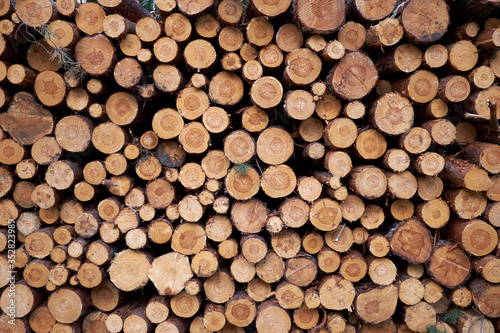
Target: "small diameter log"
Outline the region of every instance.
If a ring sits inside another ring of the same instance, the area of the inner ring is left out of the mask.
[[[458,71],[462,72],[471,70],[476,64],[478,60],[478,51],[475,45],[471,41],[467,40],[462,40],[448,46],[449,55],[447,65],[448,69],[454,72]]]
[[[410,158],[408,154],[404,150],[398,149],[390,149],[385,152],[383,157],[382,164],[385,168],[392,170],[396,172],[400,172],[405,170],[409,167],[410,163]]]
[[[341,253],[346,252],[351,248],[354,242],[352,230],[344,225],[336,228],[335,230],[329,231],[325,234],[325,243],[332,249],[336,251]]]
[[[351,100],[359,99],[365,97],[376,85],[378,78],[377,70],[371,59],[363,53],[355,51],[345,55],[331,70],[327,79],[327,83],[331,88],[335,92],[344,99]]]
[[[373,166],[358,166],[353,169],[349,175],[348,181],[349,185],[353,190],[357,194],[368,199],[372,199],[381,197],[385,192],[387,188],[387,179],[383,172],[379,169]]]
[[[413,101],[419,103],[425,103],[429,102],[437,96],[439,83],[438,79],[436,75],[428,71],[424,70],[418,70],[405,79],[395,82],[393,82],[392,86],[394,90],[398,92],[407,97]]]
[[[472,268],[472,265],[469,258],[462,250],[452,243],[446,244],[442,243],[437,245],[437,247],[431,257],[428,266],[428,270],[430,274],[437,282],[446,287],[453,288],[461,284],[468,279],[470,273]]]
[[[384,287],[372,288],[364,286],[358,288],[358,295],[355,302],[355,310],[360,319],[368,323],[377,324],[389,319],[390,319],[395,312],[398,299],[398,287],[395,285],[389,285]]]
[[[463,152],[464,156],[471,162],[475,164],[480,166],[490,173],[495,174],[499,173],[500,169],[496,161],[500,158],[500,146],[498,145],[483,143],[473,143],[463,148]]]
[[[285,98],[285,102],[284,106],[286,114],[293,119],[302,120],[308,119],[314,113],[316,105],[314,101],[313,97],[309,92],[302,90],[293,90],[288,92]]]
[[[48,70],[50,71],[44,71],[38,74],[34,82],[34,89],[35,93],[40,101],[45,105],[50,107],[55,106],[61,105],[65,100],[66,94],[66,88],[64,80],[62,76],[56,72]]]
[[[56,321],[50,313],[46,303],[40,305],[30,313],[29,318],[29,324],[31,328],[35,331],[42,332],[49,332],[53,328],[56,323]]]
[[[206,245],[206,235],[203,228],[199,224],[186,222],[181,224],[174,230],[171,241],[172,247],[173,250],[182,254],[188,255],[192,255],[197,253],[204,249]]]
[[[396,199],[391,203],[389,211],[390,215],[394,218],[399,221],[403,221],[413,216],[414,212],[414,207],[413,203],[409,200],[401,199]]]
[[[495,332],[495,328],[491,321],[474,311],[466,310],[461,312],[462,316],[458,320],[455,326],[457,332],[463,333],[468,332],[491,332],[491,333]]]
[[[285,68],[283,76],[285,82],[295,86],[301,86],[309,84],[315,81],[320,74],[321,66],[321,60],[315,53],[308,49],[302,48],[293,51],[288,54],[285,60]]]
[[[423,200],[427,201],[435,199],[441,196],[442,191],[444,186],[442,181],[440,178],[427,176],[428,177],[419,177],[417,180],[418,184],[417,195]]]
[[[37,73],[31,69],[23,66],[19,64],[12,64],[8,69],[7,73],[7,77],[8,81],[14,85],[18,86],[22,88],[26,88],[34,84]]]
[[[378,285],[388,285],[392,283],[396,278],[397,273],[397,269],[394,263],[390,259],[386,258],[375,258],[371,256],[367,257],[368,268],[368,274],[373,282]]]
[[[374,49],[378,49],[387,46],[391,46],[396,44],[400,41],[403,36],[404,32],[403,26],[401,24],[398,19],[392,18],[385,18],[377,23],[376,25],[370,27],[366,32],[366,43],[367,48]],[[387,4],[391,4],[388,1]]]
[[[241,2],[233,0],[225,0],[218,4],[217,11],[218,17],[220,21],[228,25],[238,25],[242,17],[244,9],[243,5]],[[213,20],[217,22],[217,20]]]
[[[423,223],[416,219],[411,218],[398,224],[395,228],[390,237],[390,241],[391,251],[396,255],[411,263],[424,263],[431,257],[432,247],[432,241],[430,232]]]
[[[125,134],[124,130],[117,125],[112,122],[105,122],[95,127],[92,133],[92,143],[96,149],[103,153],[108,154],[112,154],[118,152],[122,148],[125,143]]]
[[[238,327],[245,327],[249,325],[254,319],[257,313],[257,309],[255,301],[246,293],[241,291],[232,296],[228,301],[225,306],[225,316],[228,322]]]
[[[377,228],[384,222],[385,216],[383,211],[379,206],[375,205],[368,205],[364,210],[364,211],[360,219],[362,226],[368,230],[376,229]]]
[[[479,168],[468,162],[448,155],[445,159],[445,167],[442,173],[443,178],[455,185],[463,187],[473,191],[486,191],[492,186],[491,181],[486,170]]]
[[[494,83],[495,77],[493,70],[489,67],[484,65],[474,68],[467,76],[467,78],[472,87],[478,89],[486,89],[490,87]]]
[[[288,23],[281,26],[276,33],[276,44],[282,51],[287,52],[291,52],[301,47],[303,43],[303,36],[302,32],[294,23]]]
[[[224,132],[228,128],[230,124],[230,120],[228,115],[226,111],[219,107],[210,107],[203,113],[202,120],[203,124],[207,130],[211,133],[216,133],[216,134]]]
[[[280,214],[280,218],[285,225],[292,228],[297,228],[305,224],[309,217],[309,205],[304,201],[299,198],[290,198],[283,202],[279,209]]]
[[[342,104],[339,98],[338,98],[333,94],[327,93],[322,96],[322,99],[318,100],[316,104],[316,114],[322,119],[331,120],[337,117],[340,113],[342,109]]]
[[[87,3],[80,5],[74,19],[77,26],[81,31],[88,35],[97,34],[103,32],[103,24],[106,13],[101,5],[97,3]]]
[[[336,118],[328,123],[325,129],[324,134],[325,143],[329,146],[333,148],[346,148],[351,146],[355,141],[357,137],[358,133],[355,123],[351,119],[347,118]],[[333,174],[337,173],[332,172]]]
[[[281,102],[283,94],[283,88],[280,82],[276,78],[269,76],[264,76],[255,81],[251,88],[250,92],[250,96],[253,102],[258,106],[264,109],[268,109],[277,106]]]
[[[406,305],[415,305],[423,299],[425,291],[425,288],[421,281],[414,277],[411,277],[407,275],[401,275],[398,279],[399,292],[398,295],[400,300]]]
[[[338,227],[342,217],[340,205],[335,201],[327,198],[323,198],[312,203],[309,213],[309,217],[311,222],[314,226],[320,230],[325,231],[329,231],[333,230]]]
[[[191,35],[193,30],[189,19],[185,16],[179,13],[173,13],[166,17],[164,26],[165,36],[169,37],[178,43],[181,43],[187,41]]]
[[[390,194],[394,197],[401,199],[409,199],[413,197],[417,190],[417,181],[415,177],[411,172],[407,171],[403,171],[398,173],[387,172],[385,173],[387,180],[387,189]]]
[[[383,134],[377,130],[368,128],[370,129],[359,131],[356,141],[354,145],[355,151],[357,155],[366,160],[370,160],[377,159],[383,156],[387,148],[387,143]]]
[[[487,206],[483,216],[486,221],[490,224],[495,227],[498,227],[500,224],[500,217],[499,213],[500,209],[500,203],[496,202],[492,202],[487,205]]]
[[[452,75],[440,79],[439,82],[438,92],[438,96],[446,102],[455,103],[464,101],[469,96],[470,92],[470,85],[466,78],[462,76],[458,75]]]
[[[221,49],[227,52],[235,52],[243,48],[244,40],[244,36],[242,32],[237,28],[233,26],[229,26],[224,28],[219,32],[218,39],[219,45]],[[255,51],[255,57],[257,53],[256,50],[252,50],[252,55]],[[242,54],[240,51],[240,55]]]
[[[267,255],[256,265],[256,273],[259,278],[267,283],[271,283],[279,281],[283,276],[285,272],[285,265],[282,258],[274,252],[269,251]]]
[[[500,200],[497,199],[495,199],[500,197],[500,186],[499,188],[500,182],[500,176],[498,175],[494,175],[490,177],[490,178],[492,182],[492,187],[485,192],[488,199],[495,201],[500,201]]]
[[[500,260],[492,254],[476,259],[473,263],[474,271],[478,273],[481,277],[490,283],[499,283],[500,279],[499,278],[500,275],[498,273],[500,269]]]
[[[293,320],[295,324],[298,327],[304,330],[307,329],[311,329],[316,326],[319,320],[320,315],[318,310],[314,308],[310,308],[305,304],[296,309],[293,313]]]
[[[364,116],[366,111],[365,109],[365,105],[359,101],[352,101],[354,102],[350,102],[344,107],[343,111],[344,115],[351,119],[355,120],[360,119]]]
[[[399,145],[403,149],[412,154],[417,154],[425,152],[429,147],[431,145],[432,139],[429,132],[425,129],[421,127],[412,127],[410,130],[401,136]]]
[[[128,33],[133,32],[136,24],[132,22],[122,16],[118,14],[110,14],[105,17],[102,23],[103,27],[103,31],[108,37],[115,38],[121,38],[125,37]]]
[[[182,147],[187,153],[198,154],[205,152],[208,148],[210,137],[209,133],[201,123],[197,122],[191,122],[185,126],[180,132],[178,139],[182,146]]]
[[[71,152],[84,152],[88,147],[92,138],[93,126],[90,120],[83,116],[77,115],[73,115],[62,118],[57,124],[55,128],[55,137],[59,145],[64,149]]]
[[[362,24],[353,21],[349,21],[342,25],[338,33],[338,39],[340,43],[344,46],[346,50],[351,51],[355,51],[360,49],[364,45],[366,36],[366,30]]]
[[[397,47],[392,51],[380,58],[376,62],[377,66],[383,73],[387,73],[400,72],[409,73],[414,71],[421,66],[422,58],[422,53],[419,48],[411,44],[402,44]]]
[[[448,223],[445,234],[448,239],[457,243],[466,251],[471,254],[477,256],[484,256],[490,253],[496,249],[498,241],[498,236],[494,227],[481,220],[474,219],[467,221],[453,220]]]
[[[420,204],[417,206],[415,214],[428,226],[435,229],[438,229],[446,225],[450,217],[450,209],[447,203],[443,199],[437,198],[439,199],[433,199]]]
[[[368,270],[368,266],[362,254],[355,250],[349,250],[346,255],[342,256],[342,261],[339,272],[342,277],[347,280],[353,282],[359,282],[363,278],[364,278]]]
[[[228,271],[223,269],[221,270],[205,280],[203,287],[206,297],[212,302],[219,304],[225,303],[234,295],[235,291],[235,285],[232,277]]]

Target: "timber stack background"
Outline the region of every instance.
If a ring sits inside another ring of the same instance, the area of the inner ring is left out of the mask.
[[[498,125],[500,96],[500,1],[489,0],[252,0],[244,4],[238,0],[158,0],[147,9],[137,0],[100,0],[83,4],[73,0],[0,0],[0,331],[48,333],[281,332],[500,332],[500,130]]]

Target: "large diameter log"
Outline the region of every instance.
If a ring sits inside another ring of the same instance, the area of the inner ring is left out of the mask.
[[[125,291],[131,291],[136,290],[144,286],[149,280],[148,273],[151,266],[151,258],[144,253],[128,249],[116,254],[108,270],[111,282],[119,289]]]
[[[429,326],[436,324],[436,312],[432,306],[424,301],[423,301],[411,306],[403,306],[403,312],[404,320],[408,328],[413,331],[420,332],[427,332]]]
[[[497,284],[492,284],[485,281],[479,278],[474,278],[470,283],[470,290],[472,291],[473,301],[476,306],[483,315],[490,318],[500,318],[500,286]]]
[[[152,280],[160,295],[175,295],[183,290],[186,284],[193,275],[189,262],[188,257],[179,253],[172,252],[163,255],[154,259],[148,273],[149,278]]]
[[[410,102],[404,97],[396,93],[391,92],[383,95],[375,102],[369,112],[370,120],[374,126],[387,135],[397,135],[402,134],[409,130],[413,126],[414,116],[413,108]]]
[[[8,315],[10,319],[19,318],[26,316],[40,304],[44,301],[45,297],[42,290],[40,289],[31,288],[23,279],[12,284],[12,286],[5,288],[2,293],[0,299],[0,307],[3,312]]]
[[[416,219],[412,218],[398,224],[390,237],[390,245],[393,253],[411,263],[425,263],[430,258],[432,251],[432,241],[430,232],[423,223]]]
[[[486,170],[477,167],[467,161],[456,158],[448,155],[445,159],[445,167],[442,173],[441,173],[445,180],[447,180],[452,184],[466,188],[472,191],[485,191],[489,189],[492,184],[490,179]]]
[[[477,217],[481,215],[485,210],[487,206],[487,199],[483,192],[477,192],[466,189],[456,189],[452,190],[448,190],[444,192],[444,196],[445,200],[449,203],[450,207],[460,218],[467,219],[472,219]]]
[[[149,17],[152,15],[142,5],[139,0],[98,0],[99,4],[105,8],[113,12],[117,13],[130,20],[136,22],[140,19],[144,17]]]
[[[353,284],[349,281],[344,279],[339,276],[334,275],[324,277],[320,283],[319,290],[319,295],[322,305],[326,308],[332,310],[341,310],[349,308],[352,304],[354,300],[355,296],[355,292]]]
[[[378,72],[372,60],[365,54],[358,51],[357,51],[346,54],[332,69],[327,78],[327,84],[340,96],[345,99],[350,100],[360,99],[366,96],[375,86],[378,80]]]
[[[292,325],[290,316],[288,312],[282,308],[281,308],[276,299],[273,298],[264,302],[260,304],[257,310],[256,324],[257,332],[262,333],[269,333],[276,332],[282,330],[287,332],[290,331]]]
[[[76,60],[80,62],[83,70],[91,75],[102,75],[111,71],[115,58],[115,51],[112,42],[105,36],[101,34],[95,34],[97,35],[86,36],[79,40],[75,47],[75,54]]]
[[[34,98],[34,96],[26,92],[19,92],[14,97],[13,102],[7,112],[0,114],[0,125],[4,131],[8,132],[13,139],[18,142],[25,145],[31,145],[44,136],[48,135],[52,132],[54,124],[53,116],[50,112],[39,105]]]
[[[500,173],[500,146],[498,145],[483,143],[473,143],[464,147],[463,152],[464,156],[471,162],[482,167],[490,173],[495,174]]]
[[[245,201],[235,202],[231,209],[231,219],[235,227],[239,230],[244,233],[258,233],[265,225],[267,219],[268,211],[265,205],[261,201],[254,199]]]
[[[462,250],[453,243],[446,244],[438,244],[438,245],[431,257],[428,265],[428,269],[431,276],[440,284],[449,288],[453,288],[461,284],[468,279],[472,268],[472,265],[469,258],[463,250]]]
[[[55,3],[49,0],[36,1],[34,0],[20,0],[15,2],[15,10],[18,15],[19,19],[23,21],[27,25],[33,27],[39,27],[45,24],[53,19],[57,17],[58,13]]]
[[[450,21],[449,9],[447,3],[443,0],[434,1],[432,0],[411,0],[405,7],[401,16],[401,20],[407,36],[416,43],[423,44],[433,43],[442,37],[447,31]]]
[[[344,22],[346,14],[346,5],[344,1],[334,0],[321,0],[314,2],[306,0],[299,0],[293,3],[293,11],[296,22],[301,28],[308,32],[315,34],[327,34],[335,32]]]
[[[84,314],[90,305],[90,298],[86,289],[74,287],[62,287],[51,294],[48,299],[48,308],[54,319],[61,323],[69,324],[74,322]]]
[[[477,219],[467,221],[453,220],[448,223],[445,235],[447,239],[457,243],[467,252],[475,256],[481,257],[486,255],[495,250],[498,244],[498,236],[494,227],[487,223]]]
[[[389,286],[374,288],[359,288],[357,292],[357,297],[355,301],[355,310],[360,319],[368,323],[377,324],[382,322],[391,318],[395,311],[398,300],[398,287],[395,285],[389,285]]]

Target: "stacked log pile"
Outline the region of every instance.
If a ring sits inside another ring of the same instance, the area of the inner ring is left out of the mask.
[[[101,0],[85,3],[72,0],[0,0],[0,310],[0,331],[48,333],[279,332],[500,332],[500,109],[500,17],[498,0],[350,0],[249,0],[156,0],[154,11],[148,11],[136,0]]]

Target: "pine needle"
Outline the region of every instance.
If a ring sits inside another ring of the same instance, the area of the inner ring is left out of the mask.
[[[441,317],[446,323],[451,325],[455,325],[458,321],[463,315],[462,311],[459,309],[457,308],[453,310],[448,312],[443,313]]]
[[[246,163],[235,164],[235,170],[236,172],[244,175],[247,171],[249,167],[249,165],[250,164]]]
[[[428,333],[447,333],[444,331],[442,331],[438,329],[436,325],[427,325],[426,328]]]

